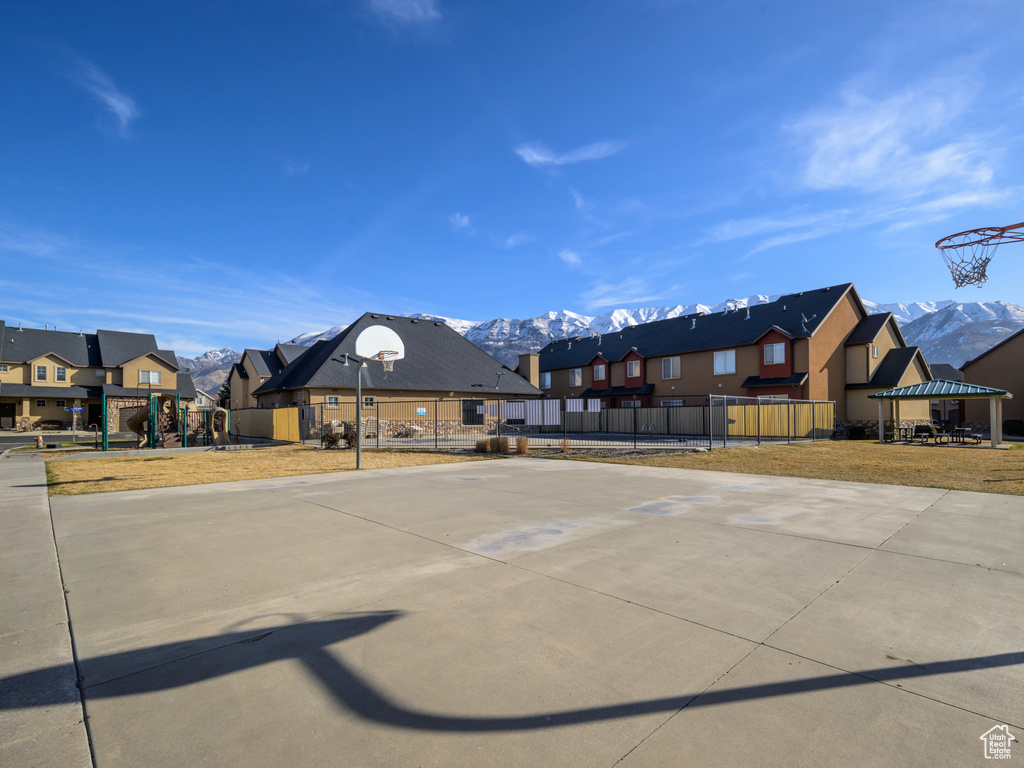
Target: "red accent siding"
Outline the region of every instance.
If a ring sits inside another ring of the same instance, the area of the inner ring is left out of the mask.
[[[624,359],[624,364],[626,364],[626,368],[625,387],[637,387],[645,385],[645,372],[644,358],[634,351],[631,351]],[[628,363],[635,360],[640,362],[639,370],[641,375],[634,377],[628,376]]]
[[[609,366],[606,360],[602,357],[598,356],[592,361],[593,387],[595,389],[607,388],[610,374]],[[604,365],[604,376],[600,379],[594,374],[595,370],[598,365]],[[599,387],[599,383],[604,385]]]
[[[764,378],[773,378],[791,375],[793,371],[793,346],[791,340],[777,331],[771,329],[759,342],[760,346],[759,377]],[[785,346],[785,363],[766,365],[764,361],[765,357],[765,346],[782,342]]]

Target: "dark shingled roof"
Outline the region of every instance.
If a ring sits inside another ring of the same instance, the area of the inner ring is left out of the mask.
[[[928,374],[928,368],[918,346],[891,349],[876,369],[874,374],[869,382],[862,383],[846,384],[845,389],[886,389],[897,387],[901,379],[915,358],[920,356],[920,361]]]
[[[151,353],[156,355],[178,370],[178,366],[173,352],[158,349],[155,338],[152,334],[144,334],[105,330],[99,329],[97,333],[101,355],[101,359],[103,367],[118,367],[130,361]]]
[[[893,317],[892,313],[881,313],[864,317],[853,330],[845,342],[845,346],[850,346],[860,344],[868,344],[872,342],[887,322]]]
[[[852,282],[821,289],[785,295],[775,301],[729,312],[706,315],[693,314],[634,326],[595,337],[581,337],[551,342],[539,352],[539,370],[548,371],[586,366],[599,353],[607,360],[620,360],[633,348],[645,358],[749,345],[756,342],[773,327],[792,338],[810,337],[832,310],[853,287]]]
[[[309,387],[355,389],[358,365],[355,353],[355,339],[367,326],[382,325],[395,331],[405,344],[405,357],[395,363],[393,371],[385,376],[381,363],[371,362],[363,367],[362,386],[368,389],[383,390],[427,390],[500,395],[541,395],[540,391],[442,322],[403,317],[379,315],[367,313],[334,338],[318,342],[256,390],[255,394]],[[349,358],[349,366],[344,365],[346,353]]]
[[[275,350],[279,356],[287,364],[291,363],[307,350],[308,346],[299,345],[277,344]]]
[[[934,364],[928,364],[935,379],[950,381],[964,382],[964,373],[952,365],[944,363],[936,363]]]
[[[73,385],[65,387],[32,385],[9,383],[0,383],[0,397],[47,398],[74,399],[99,398],[101,394],[100,386],[86,387]]]
[[[232,367],[237,374],[243,379],[248,379],[249,377],[248,373],[245,369],[241,362],[232,363]]]
[[[788,376],[778,377],[762,378],[758,376],[749,376],[741,386],[745,388],[770,387],[783,386],[796,386],[804,384],[808,377],[808,373],[804,372],[802,373],[795,373]]]
[[[32,329],[19,329],[0,322],[0,362],[11,363],[26,363],[51,352],[76,367],[98,367],[102,365],[98,338],[96,334],[80,334],[76,332],[66,332]]]

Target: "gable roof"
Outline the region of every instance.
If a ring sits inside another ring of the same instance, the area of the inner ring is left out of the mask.
[[[915,359],[919,359],[930,380],[931,374],[920,348],[916,346],[891,349],[877,367],[869,382],[847,384],[844,389],[871,389],[896,387]]]
[[[705,315],[694,314],[628,327],[596,337],[579,337],[551,342],[539,352],[540,372],[585,366],[599,353],[608,360],[621,360],[633,347],[644,358],[751,345],[773,328],[792,338],[809,338],[848,293],[852,293],[857,304],[864,309],[851,282],[839,285],[781,296],[775,301],[729,312]]]
[[[49,354],[54,354],[77,367],[101,367],[101,360],[99,342],[96,334],[85,334],[35,329],[24,329],[11,327],[0,321],[0,362],[13,363],[24,363]]]
[[[355,340],[361,331],[372,325],[382,325],[396,331],[405,346],[405,357],[395,363],[394,370],[385,376],[382,366],[372,361],[362,369],[362,387],[380,390],[421,390],[471,392],[479,391],[481,397],[487,394],[541,395],[540,391],[442,322],[421,319],[366,313],[333,339],[318,341],[257,389],[254,395],[310,387],[355,389],[359,359],[355,353]]]
[[[894,315],[890,312],[865,316],[859,322],[845,342],[845,346],[849,346],[861,344],[869,344],[874,340],[885,325]]]
[[[232,369],[238,374],[241,379],[248,379],[249,377],[248,373],[245,369],[241,362],[236,362],[232,364]]]
[[[929,365],[931,372],[937,379],[964,382],[964,373],[952,365],[945,363],[934,363]]]
[[[930,381],[888,390],[869,395],[868,399],[972,399],[992,397],[1003,397],[1011,400],[1013,395],[1004,390],[961,382],[941,380]]]
[[[103,367],[117,367],[150,353],[155,354],[178,371],[177,362],[172,352],[158,349],[155,338],[152,334],[146,334],[104,330],[100,328],[96,334],[99,345],[101,363]]]
[[[282,359],[285,365],[291,363],[307,350],[308,346],[298,345],[282,344],[278,343],[274,349],[280,359]]]

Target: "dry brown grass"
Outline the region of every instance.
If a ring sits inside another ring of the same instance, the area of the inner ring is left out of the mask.
[[[1009,450],[993,450],[975,446],[887,445],[863,441],[828,441],[783,445],[770,445],[717,449],[709,453],[659,454],[616,456],[572,455],[572,460],[578,460],[792,477],[848,481],[1020,495],[1024,495],[1024,445],[1015,445]]]
[[[46,468],[50,495],[70,495],[270,478],[355,470],[355,451],[324,451],[302,446],[281,446],[256,450],[219,451],[133,458],[109,458],[57,461],[47,461]],[[363,451],[362,464],[364,469],[417,466],[479,460],[485,457],[460,454]]]

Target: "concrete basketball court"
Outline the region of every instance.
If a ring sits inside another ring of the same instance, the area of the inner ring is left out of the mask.
[[[986,765],[982,735],[1000,723],[1024,741],[1024,498],[938,490],[545,460],[505,460],[50,499],[53,528],[95,766],[513,766]],[[76,705],[56,678],[74,668],[43,651],[69,634],[52,594],[53,614],[19,634],[27,661],[0,670],[12,696],[0,719],[23,734],[38,733],[36,753],[21,740],[4,737],[0,765],[24,765],[27,753],[51,755],[38,765],[87,765],[74,723]]]

